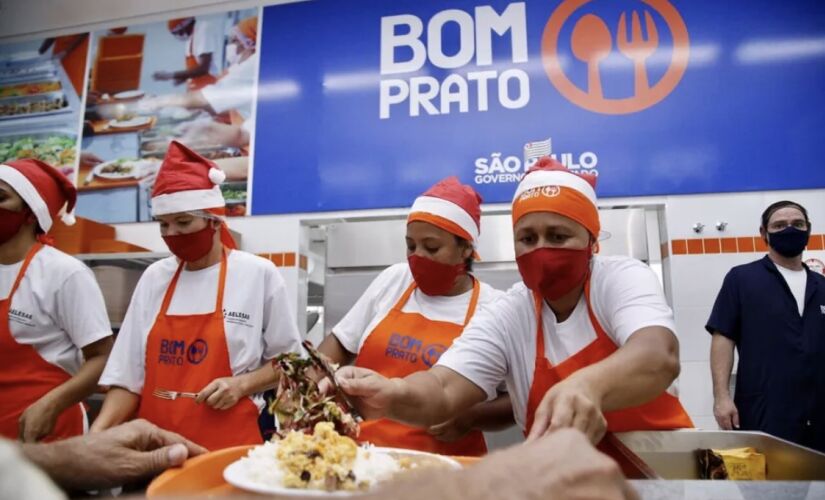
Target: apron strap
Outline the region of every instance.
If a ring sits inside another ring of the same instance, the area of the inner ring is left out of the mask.
[[[37,253],[43,248],[43,244],[37,241],[29,250],[17,275],[7,298],[10,302],[13,296],[17,290],[31,262]]]
[[[601,325],[593,310],[591,298],[591,293],[590,278],[589,275],[585,283],[585,297],[588,315],[591,323],[596,332],[597,338],[606,338],[615,344],[615,343],[607,334]]]
[[[186,262],[181,260],[175,273],[165,293],[159,314],[163,315],[167,315],[168,310],[178,282]],[[219,278],[215,312],[222,314],[222,309],[224,293],[224,288],[227,264],[226,249],[224,248],[222,252],[221,265],[219,274]]]
[[[416,288],[416,284],[414,280],[413,281],[395,304],[392,309],[394,311],[400,312]]]
[[[535,365],[537,367],[544,363],[550,366],[550,362],[545,358],[545,344],[542,320],[543,299],[537,292],[533,292],[535,313],[537,323],[536,332],[536,342]]]
[[[469,322],[473,316],[475,312],[477,306],[478,300],[480,293],[480,285],[478,280],[474,276],[470,275],[473,280],[473,291],[466,315],[464,320],[463,327],[466,327]]]
[[[223,308],[225,284],[226,280],[228,264],[227,253],[226,247],[222,247],[221,265],[219,273],[218,290],[215,308],[215,314],[223,317]]]

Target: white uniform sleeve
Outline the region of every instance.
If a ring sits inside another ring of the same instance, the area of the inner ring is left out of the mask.
[[[192,48],[192,54],[196,57],[207,54],[212,54],[213,59],[219,56],[223,39],[221,33],[215,31],[209,22],[198,19],[196,19],[196,26],[193,33]]]
[[[225,76],[216,82],[201,89],[202,95],[216,113],[222,113],[231,109],[246,108],[250,107],[254,96],[255,74],[257,63],[257,58],[253,56],[230,68]]]
[[[272,359],[284,352],[302,352],[301,337],[297,328],[294,308],[288,297],[285,281],[273,263],[267,270],[265,298],[263,309],[263,340],[264,344],[263,357],[267,360]]]
[[[624,345],[634,332],[646,327],[659,326],[667,328],[675,334],[676,330],[672,311],[666,301],[663,291],[656,275],[646,264],[633,259],[627,259],[610,271],[599,288],[598,296],[594,302],[599,309],[599,317],[604,319],[607,333],[619,346]]]
[[[148,305],[150,299],[149,286],[150,277],[145,272],[137,285],[133,294],[130,304],[99,382],[100,385],[121,387],[139,395],[142,390],[145,377],[145,355],[146,341],[149,331],[153,325],[157,315],[157,311],[150,311]]]
[[[391,276],[396,274],[395,265],[386,269],[376,277],[348,312],[332,329],[332,333],[347,351],[354,354],[358,353],[362,337],[370,333],[366,331],[378,313],[378,303],[382,295],[386,294],[390,281]]]
[[[55,323],[68,334],[75,346],[82,348],[104,338],[113,335],[102,293],[90,269],[84,267],[70,275],[58,289],[55,303],[56,307]]]
[[[508,365],[506,351],[508,328],[516,323],[512,320],[515,314],[508,310],[508,297],[505,296],[479,309],[465,328],[462,334],[440,358],[436,366],[446,367],[464,377],[483,390],[489,400],[495,399],[508,371]]]

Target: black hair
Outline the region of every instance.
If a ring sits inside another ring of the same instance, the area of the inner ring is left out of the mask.
[[[787,200],[779,201],[772,204],[766,208],[761,217],[761,227],[767,230],[768,224],[771,217],[775,212],[783,208],[789,207],[796,208],[801,211],[805,219],[806,224],[810,227],[810,222],[807,210],[799,204],[795,202]]]
[[[472,270],[474,260],[472,252],[471,255],[465,260],[465,264],[466,272],[470,273]],[[471,243],[467,240],[459,236],[454,235],[456,242],[461,246],[465,245],[472,249]]]

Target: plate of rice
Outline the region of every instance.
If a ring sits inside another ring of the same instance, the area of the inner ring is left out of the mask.
[[[360,445],[350,438],[336,433],[333,423],[321,422],[316,425],[313,434],[292,431],[282,439],[269,441],[250,450],[246,456],[228,466],[223,474],[226,481],[237,488],[252,492],[288,496],[327,496],[336,497],[357,495],[369,490],[401,473],[427,467],[460,468],[460,464],[451,458],[419,451],[377,447],[366,444]]]

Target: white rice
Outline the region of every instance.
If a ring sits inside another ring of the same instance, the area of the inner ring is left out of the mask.
[[[277,457],[279,442],[266,442],[249,451],[248,456],[241,459],[245,467],[249,479],[266,486],[273,487],[283,487],[284,472]],[[389,479],[401,470],[397,460],[389,454],[377,452],[370,446],[359,446],[353,468],[353,472],[356,478],[356,483],[365,482],[371,487],[379,482]]]

